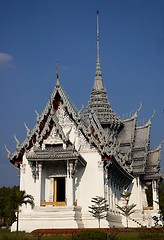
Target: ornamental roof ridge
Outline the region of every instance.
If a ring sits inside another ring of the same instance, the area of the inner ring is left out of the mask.
[[[129,179],[132,180],[134,178],[132,174],[130,173],[130,169],[126,168],[122,162],[121,164],[121,160],[120,162],[118,155],[116,155],[115,158],[112,159],[114,164],[118,167],[121,172]]]
[[[88,121],[88,127],[87,127],[89,135],[88,133],[88,137],[90,138],[92,138],[92,140],[98,148],[98,149],[101,153],[102,149],[102,145],[104,148],[107,143],[108,145],[108,137],[101,125],[98,118],[96,114],[92,111],[89,116]],[[92,131],[89,130],[92,129]],[[90,134],[90,137],[89,136]]]
[[[161,159],[161,146],[159,145],[156,149],[152,150],[151,149],[148,153],[148,157],[146,165],[146,170],[151,169],[153,169],[154,172],[159,172],[159,168]]]
[[[132,120],[137,119],[138,116],[136,112],[130,117],[122,120],[124,121],[122,122],[134,121]]]
[[[51,96],[48,101],[45,107],[40,116],[38,115],[40,114],[36,113],[36,123],[31,132],[28,132],[28,135],[23,142],[18,144],[18,140],[15,135],[15,138],[17,146],[15,151],[11,154],[10,155],[10,160],[11,160],[18,157],[21,150],[25,151],[26,148],[29,147],[30,142],[32,139],[34,135],[38,135],[39,131],[41,134],[40,127],[40,126],[46,115],[48,117],[51,111],[52,105],[52,101],[57,93],[58,92],[61,96],[64,103],[67,108],[68,111],[72,114],[75,119],[78,119],[78,112],[73,105],[64,91],[61,85],[57,83],[53,91],[52,92]]]
[[[138,111],[139,113],[142,107],[142,102],[140,102],[140,104],[138,108],[132,115],[132,116],[123,120],[124,122],[134,120],[136,118],[137,120],[138,116]]]
[[[145,124],[141,125],[142,126],[137,126],[137,129],[142,128],[151,127],[151,122],[155,115],[155,109],[153,113],[151,117],[150,115],[150,117]]]
[[[162,145],[161,147],[161,142],[157,147],[148,151],[148,153],[152,153],[156,152],[161,151]]]
[[[145,124],[138,126],[136,126],[136,129],[141,129],[151,127],[151,123],[150,118]]]

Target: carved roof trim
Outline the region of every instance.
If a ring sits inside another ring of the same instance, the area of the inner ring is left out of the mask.
[[[123,122],[134,121],[132,120],[137,119],[137,116],[138,118],[136,111],[132,116],[123,120]]]
[[[121,173],[128,179],[130,180],[128,181],[132,181],[133,177],[134,179],[133,175],[131,175],[128,171],[124,169],[124,167],[120,165],[117,159],[117,155],[116,157],[115,155],[116,159],[114,158],[112,158],[112,162]]]
[[[45,149],[45,150],[40,149],[42,148],[37,148],[30,150],[27,154],[26,152],[26,156],[29,161],[59,161],[75,160],[79,160],[80,163],[84,166],[86,166],[87,163],[81,155],[77,152],[73,146],[74,145],[69,145],[66,149],[62,148],[63,149],[57,149],[57,151],[54,147],[54,149],[50,151]]]
[[[156,149],[152,150],[151,149],[148,153],[147,166],[158,166],[160,165],[161,151],[161,143]]]

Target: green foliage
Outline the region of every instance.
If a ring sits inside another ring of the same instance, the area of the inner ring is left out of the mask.
[[[10,230],[6,229],[0,229],[0,240],[72,240],[72,236],[64,236],[60,235],[52,236],[41,236],[43,237],[34,236],[28,233],[23,232],[19,232],[19,234],[18,236],[16,232],[10,232]]]
[[[123,215],[125,216],[128,217],[133,213],[136,211],[132,209],[136,206],[136,204],[132,204],[130,205],[126,205],[122,207],[121,208],[118,204],[117,207],[121,212],[122,214]]]
[[[29,239],[25,233],[26,232],[20,232],[19,236],[15,235],[17,234],[13,232],[12,234],[9,230],[5,229],[6,230],[0,230],[0,240],[27,240]]]
[[[105,198],[99,196],[95,196],[97,197],[92,198],[91,202],[94,204],[91,206],[89,206],[90,211],[89,209],[89,211],[92,215],[94,217],[98,219],[99,227],[100,229],[100,220],[107,217],[108,206],[107,201]]]
[[[0,225],[3,225],[8,227],[16,220],[15,213],[15,203],[14,199],[15,192],[19,191],[19,188],[15,186],[13,188],[5,187],[0,188]]]
[[[146,232],[143,232],[139,233],[139,238],[142,239],[164,239],[164,233],[150,233],[152,232],[148,233],[150,232],[144,233]]]
[[[27,204],[28,202],[33,207],[34,205],[33,198],[31,195],[27,195],[26,196],[25,191],[21,191],[20,192],[19,187],[15,186],[11,188],[8,187],[4,187],[0,188],[0,225],[2,226],[6,226],[8,227],[12,225],[12,223],[16,221],[15,211],[16,212],[18,212],[18,208],[23,204]]]
[[[139,240],[140,239],[139,236],[139,232],[120,232],[122,233],[118,233],[119,240]]]
[[[131,214],[135,212],[134,207],[137,205],[133,203],[134,204],[128,205],[130,195],[132,194],[126,190],[121,194],[121,195],[123,199],[124,199],[126,203],[124,207],[123,205],[122,207],[118,205],[115,206],[121,211],[120,213],[126,217],[126,224],[128,228],[128,218]]]
[[[73,240],[108,240],[106,239],[110,240],[114,240],[119,239],[116,236],[116,234],[112,234],[107,236],[107,234],[103,231],[96,229],[94,230],[82,230],[77,233],[74,235],[73,236]]]
[[[20,191],[15,191],[12,197],[13,197],[13,201],[15,202],[15,209],[18,209],[18,207],[24,205],[22,204],[27,204],[25,205],[30,204],[33,208],[34,206],[34,200],[33,196],[30,195],[25,193],[25,191],[22,191],[18,190]]]

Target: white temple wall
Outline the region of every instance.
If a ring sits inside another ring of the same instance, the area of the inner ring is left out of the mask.
[[[23,190],[27,193],[25,194],[29,194],[33,196],[34,198],[35,205],[37,206],[38,204],[37,197],[38,199],[38,191],[36,191],[36,183],[32,175],[30,164],[26,158],[26,154],[25,156],[24,154],[22,164],[21,163],[20,179],[20,190]],[[27,209],[27,207],[26,205],[22,205],[22,209]]]
[[[159,203],[158,205],[159,200],[158,191],[157,184],[157,180],[152,180],[152,190],[153,204],[153,209],[155,210],[159,210]]]
[[[132,203],[136,204],[135,210],[136,209],[141,209],[141,211],[143,207],[142,204],[143,206],[142,201],[142,192],[141,183],[139,177],[137,177],[133,179],[132,186],[131,194],[129,200],[129,205],[134,204]]]
[[[88,211],[88,206],[92,205],[91,204],[91,200],[93,197],[100,196],[104,197],[104,181],[103,166],[103,162],[101,161],[101,157],[98,152],[94,151],[95,152],[81,153],[83,157],[87,162],[87,165],[82,175],[83,168],[82,170],[77,172],[77,178],[80,178],[80,184],[77,188],[77,201],[79,206],[82,206],[82,211]]]
[[[50,179],[49,178],[45,178],[43,181],[43,183],[45,186],[45,192],[43,193],[44,197],[44,199],[47,203],[49,201],[49,197],[50,187]]]

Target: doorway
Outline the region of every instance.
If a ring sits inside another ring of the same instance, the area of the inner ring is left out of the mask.
[[[65,177],[55,177],[54,180],[54,204],[57,206],[65,206],[66,204],[65,197],[66,199],[65,194]]]

